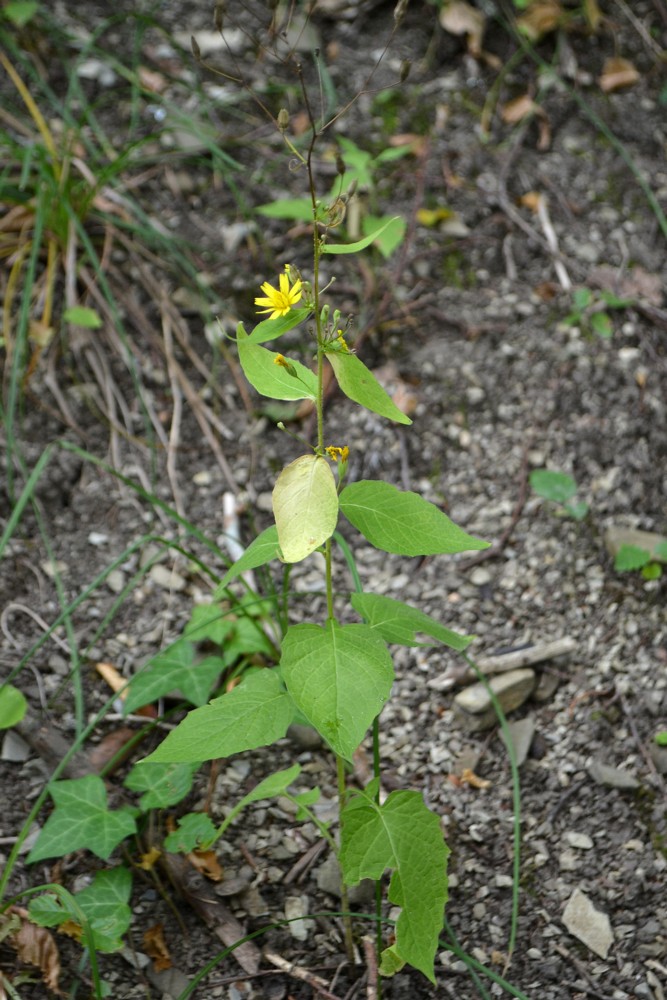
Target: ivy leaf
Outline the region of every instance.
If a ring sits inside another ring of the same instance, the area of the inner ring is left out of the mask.
[[[389,695],[394,675],[392,660],[385,643],[373,630],[364,625],[341,625],[330,619],[323,627],[313,624],[303,624],[289,627],[282,643],[281,671],[285,684],[296,706],[326,740],[337,754],[350,761],[372,721],[379,713]]]
[[[48,787],[56,807],[41,831],[28,857],[28,862],[33,863],[49,857],[63,856],[81,849],[88,849],[103,860],[107,860],[117,845],[125,838],[136,832],[135,810],[127,808],[111,811],[107,808],[107,794],[103,780],[95,775],[88,775],[81,778],[54,782]]]
[[[184,637],[190,641],[196,643],[209,640],[217,645],[221,645],[235,626],[235,620],[231,617],[216,604],[201,604],[194,607],[189,621],[184,630]]]
[[[440,554],[485,549],[489,544],[468,534],[454,523],[438,508],[414,492],[400,490],[391,484],[379,481],[361,481],[347,485],[340,494],[340,510],[372,545],[387,552],[409,556]]]
[[[109,870],[97,872],[90,886],[73,896],[64,890],[58,897],[51,893],[38,896],[31,901],[28,908],[30,919],[39,926],[46,927],[68,924],[70,933],[82,935],[82,914],[88,923],[92,932],[96,951],[113,952],[123,947],[122,935],[126,932],[131,921],[132,912],[128,904],[132,886],[132,875],[123,865]]]
[[[364,878],[379,880],[386,868],[393,869],[388,896],[390,901],[402,907],[396,926],[396,941],[392,950],[392,969],[402,960],[414,966],[434,982],[434,959],[443,925],[443,916],[447,895],[447,859],[449,851],[442,837],[439,818],[427,809],[420,793],[412,791],[392,791],[381,807],[375,800],[378,784],[373,780],[364,792],[351,798],[343,811],[342,818],[340,861],[344,879],[348,885],[354,885]]]
[[[167,851],[175,853],[188,853],[200,848],[215,837],[216,829],[210,817],[204,813],[189,813],[179,818],[177,829],[168,834],[164,841],[164,846]]]
[[[155,808],[166,808],[180,802],[188,793],[192,787],[193,777],[199,766],[199,762],[161,764],[143,761],[139,762],[133,767],[123,785],[131,790],[145,792],[138,802],[143,813]]]
[[[372,373],[357,356],[346,351],[337,351],[327,352],[327,358],[333,369],[342,392],[349,398],[369,410],[401,424],[412,424],[411,419],[399,409]]]
[[[220,581],[214,593],[214,600],[221,599],[230,582],[247,571],[264,565],[279,557],[278,535],[276,526],[272,525],[263,531],[252,541],[243,554],[227,571]]]
[[[264,669],[246,677],[240,684],[224,695],[215,699],[205,706],[191,711],[154,752],[145,759],[150,762],[195,762],[220,758],[273,743],[284,736],[294,716],[294,706],[276,671]]]
[[[650,552],[641,547],[629,544],[622,544],[615,557],[614,568],[617,571],[632,571],[640,569],[650,562],[651,558]]]
[[[282,557],[286,563],[299,562],[330,538],[335,529],[338,516],[338,499],[335,481],[331,467],[323,457],[310,454],[299,457],[283,469],[275,484],[272,496],[273,508]]]
[[[240,364],[248,381],[261,395],[272,399],[289,400],[308,398],[314,400],[317,395],[317,378],[312,371],[296,360],[290,360],[289,365],[294,374],[275,362],[280,355],[252,342],[240,324],[237,333],[237,343]]]
[[[462,651],[473,641],[474,637],[461,635],[445,627],[425,613],[398,600],[381,595],[365,593],[354,593],[349,597],[353,607],[382,638],[387,643],[412,647],[433,645],[433,643],[420,642],[416,637],[417,632],[423,633],[457,651]]]
[[[128,714],[140,707],[150,703],[177,689],[181,691],[184,697],[194,705],[202,705],[207,701],[212,689],[224,667],[224,662],[220,656],[209,656],[199,661],[196,648],[193,642],[182,637],[152,658],[132,680],[124,705],[124,711]]]

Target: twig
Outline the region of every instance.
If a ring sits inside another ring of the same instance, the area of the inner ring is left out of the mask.
[[[362,943],[366,962],[367,972],[366,995],[366,1000],[377,1000],[378,994],[377,990],[378,974],[376,950],[376,942],[371,936],[362,936]]]
[[[540,194],[537,199],[537,215],[543,229],[547,243],[553,256],[553,262],[555,271],[562,288],[566,291],[570,291],[572,287],[572,283],[559,252],[557,237],[549,216],[546,197]]]
[[[272,951],[264,949],[262,954],[265,959],[277,968],[293,978],[305,983],[326,1000],[339,1000],[341,999],[329,991],[327,982],[309,971],[298,966]]]
[[[175,371],[175,361],[173,351],[172,327],[167,310],[161,309],[162,330],[169,378],[172,394],[172,412],[166,463],[167,474],[170,482],[176,510],[180,517],[184,519],[186,515],[182,492],[179,485],[176,461],[180,438],[180,429],[182,413],[182,394]]]
[[[613,1000],[608,994],[603,994],[597,991],[597,984],[593,977],[589,974],[584,964],[571,954],[567,948],[555,942],[554,948],[561,956],[570,961],[579,974],[590,984],[590,987],[584,987],[586,993],[598,1000]]]

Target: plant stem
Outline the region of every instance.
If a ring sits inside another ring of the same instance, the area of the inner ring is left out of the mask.
[[[344,882],[341,871],[341,907],[345,914],[343,918],[345,946],[347,958],[350,965],[354,965],[354,946],[352,928],[352,919],[349,910],[349,901],[347,887]],[[339,822],[345,806],[347,796],[345,772],[345,763],[342,757],[336,755],[338,791]]]

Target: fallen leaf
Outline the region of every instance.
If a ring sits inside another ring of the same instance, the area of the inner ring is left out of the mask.
[[[532,99],[527,93],[506,103],[501,110],[501,118],[507,124],[516,124],[528,118],[534,117],[538,118],[539,137],[537,147],[540,151],[545,151],[549,148],[551,141],[551,133],[548,118],[543,108]]]
[[[559,26],[563,18],[563,10],[558,0],[535,0],[516,21],[517,28],[532,42],[538,41]]]
[[[663,276],[649,272],[639,266],[630,268],[620,273],[618,269],[609,265],[600,265],[592,270],[587,279],[589,286],[611,291],[620,297],[631,299],[641,299],[657,307],[661,306],[664,298],[663,283]]]
[[[7,938],[16,951],[20,961],[26,964],[32,965],[40,969],[44,983],[57,997],[62,995],[59,987],[60,965],[59,952],[52,934],[48,929],[37,926],[30,921],[26,910],[19,907],[9,907],[7,914],[18,916],[21,922],[19,929]]]
[[[478,789],[485,789],[491,787],[491,782],[476,775],[469,767],[463,770],[460,779],[461,783],[467,784],[471,787]]]
[[[213,849],[205,851],[197,851],[189,852],[186,856],[195,869],[211,881],[218,882],[222,880],[223,876],[223,870]]]
[[[161,856],[161,851],[153,845],[149,850],[141,855],[141,859],[138,866],[144,870],[150,871],[154,868],[157,861]]]
[[[485,18],[483,13],[462,0],[453,0],[442,7],[439,17],[440,23],[444,30],[451,34],[458,36],[465,35],[467,39],[468,52],[475,57],[479,57],[482,52],[482,42],[485,26]]]
[[[172,962],[169,951],[164,938],[163,928],[163,924],[156,924],[148,929],[143,936],[143,946],[146,953],[153,961],[155,972],[163,971],[172,967]]]
[[[602,15],[597,0],[583,0],[583,9],[586,20],[589,26],[594,33],[596,33],[602,19]]]
[[[136,731],[128,727],[122,727],[107,734],[89,754],[89,760],[92,771],[98,774],[107,769],[112,761],[115,767],[120,765],[134,748],[137,735]]]
[[[527,208],[534,213],[537,213],[540,200],[543,196],[538,192],[534,191],[530,191],[521,196],[518,201],[519,205]]]
[[[631,62],[621,57],[613,57],[605,60],[601,76],[598,79],[598,83],[603,93],[610,93],[623,88],[629,87],[637,83],[640,78],[640,74]]]

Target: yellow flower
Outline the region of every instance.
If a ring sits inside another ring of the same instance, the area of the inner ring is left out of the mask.
[[[261,313],[270,313],[268,318],[272,320],[288,314],[293,307],[302,297],[302,283],[299,279],[290,287],[288,273],[284,273],[279,276],[279,290],[266,282],[260,287],[265,297],[255,297],[255,305],[265,307],[257,311]]]
[[[332,461],[338,462],[339,460],[344,463],[347,462],[349,455],[349,448],[346,446],[342,447],[332,446],[326,446],[325,451]]]

